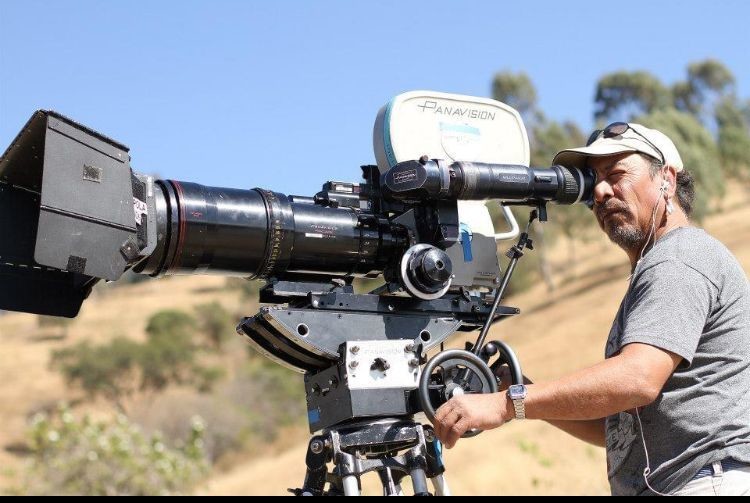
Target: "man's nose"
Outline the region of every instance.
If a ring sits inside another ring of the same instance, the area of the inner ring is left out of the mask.
[[[595,183],[593,192],[594,198],[594,202],[597,204],[601,204],[614,195],[612,189],[611,185],[605,180],[600,180]]]

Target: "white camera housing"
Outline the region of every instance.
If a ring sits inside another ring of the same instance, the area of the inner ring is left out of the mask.
[[[400,162],[419,159],[423,156],[433,159],[504,164],[529,165],[530,153],[527,133],[519,113],[510,106],[493,99],[429,91],[411,91],[396,96],[378,112],[373,131],[373,145],[379,171],[384,173]],[[461,221],[471,227],[472,231],[500,239],[509,239],[518,235],[518,226],[508,209],[503,206],[503,213],[511,228],[510,232],[496,233],[486,206],[483,201],[458,201]]]

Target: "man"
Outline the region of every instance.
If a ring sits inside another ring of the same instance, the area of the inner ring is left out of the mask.
[[[514,418],[544,419],[582,440],[607,448],[608,474],[613,495],[658,494],[750,494],[750,286],[742,268],[722,244],[688,222],[694,198],[693,182],[671,140],[661,132],[637,124],[615,123],[593,134],[586,147],[560,151],[552,163],[592,170],[596,176],[593,211],[601,228],[629,257],[632,268],[631,282],[607,337],[605,361],[552,382],[512,386],[508,393],[457,396],[442,406],[436,413],[435,432],[449,449],[467,429],[493,429]]]

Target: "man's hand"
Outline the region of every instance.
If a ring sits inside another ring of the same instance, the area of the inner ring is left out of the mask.
[[[448,448],[452,448],[463,434],[469,430],[474,429],[487,430],[497,428],[514,417],[513,408],[508,406],[509,402],[504,391],[501,393],[462,395],[453,398],[439,408],[436,412],[434,423],[434,428],[437,438]]]

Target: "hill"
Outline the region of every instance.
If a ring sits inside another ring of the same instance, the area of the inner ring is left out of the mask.
[[[0,317],[0,394],[3,398],[0,419],[4,426],[0,433],[0,488],[16,481],[23,462],[19,452],[27,419],[34,411],[46,409],[58,401],[75,399],[78,395],[68,390],[59,374],[48,369],[50,351],[84,339],[102,342],[119,334],[142,340],[147,319],[159,309],[186,308],[216,300],[234,313],[254,314],[256,305],[243,305],[236,292],[226,290],[224,277],[197,276],[172,278],[101,290],[85,303],[81,315],[65,330],[58,327],[39,327],[36,316],[12,313]],[[505,302],[521,308],[522,314],[496,325],[489,336],[508,342],[517,352],[526,373],[535,380],[550,379],[601,360],[606,333],[627,285],[628,265],[622,252],[603,238],[590,243],[579,254],[580,259],[573,268],[564,252],[552,252],[558,289],[550,295],[542,284]],[[460,443],[446,454],[447,477],[454,494],[608,494],[604,451],[575,440],[542,422],[517,422]],[[304,460],[308,434],[303,427],[289,429],[275,445],[250,450],[225,463],[199,490],[202,494],[284,494],[287,487],[299,487],[304,476]],[[738,193],[724,202],[724,213],[710,217],[703,226],[721,241],[737,256],[746,271],[750,270],[750,208],[744,195]],[[462,347],[462,340],[453,340],[451,346]],[[565,243],[558,243],[554,250],[565,250]],[[375,480],[368,485],[372,494]]]

